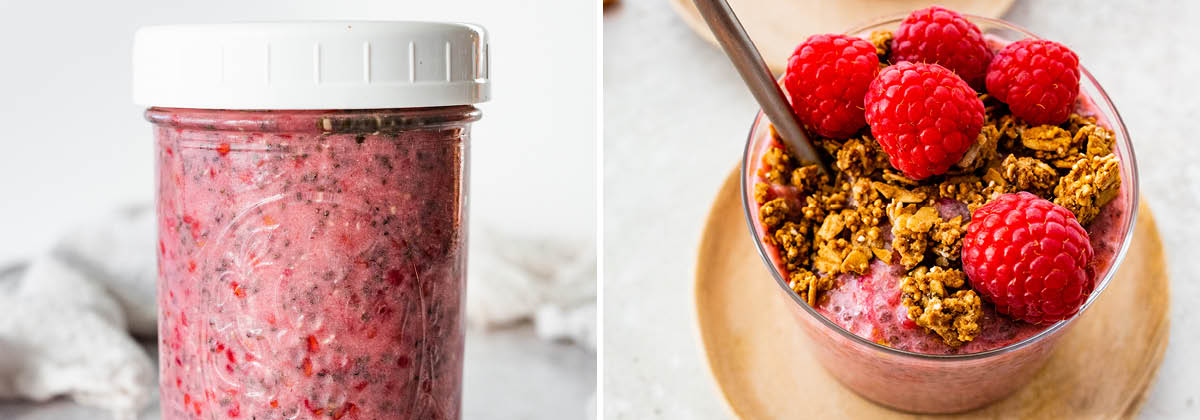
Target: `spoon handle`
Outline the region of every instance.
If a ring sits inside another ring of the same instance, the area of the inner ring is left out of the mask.
[[[815,163],[824,171],[828,172],[826,165],[816,152],[814,148],[791,109],[790,105],[759,52],[730,7],[726,0],[692,0],[724,51],[737,70],[764,112],[781,136],[801,161]]]

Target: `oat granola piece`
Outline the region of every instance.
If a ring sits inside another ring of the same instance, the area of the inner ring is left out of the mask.
[[[996,184],[1007,184],[1008,181],[1004,178],[1001,172],[1003,166],[998,161],[996,167],[989,167],[980,178],[985,185]]]
[[[763,165],[763,177],[769,184],[787,184],[790,179],[789,177],[792,169],[793,160],[790,154],[778,143],[774,143],[764,155],[762,159]]]
[[[997,156],[997,149],[1001,134],[999,128],[994,124],[985,124],[982,128],[976,140],[955,165],[959,169],[969,172],[981,168],[989,161],[993,159]]]
[[[979,177],[972,175],[963,175],[944,179],[938,186],[938,196],[942,198],[946,198],[962,202],[968,205],[977,204],[981,205],[985,202],[987,198],[983,193],[986,184]]]
[[[899,263],[907,269],[911,269],[924,260],[926,251],[929,245],[929,233],[933,226],[941,222],[941,218],[936,209],[930,206],[905,205],[898,201],[894,201],[888,207],[887,212],[892,224],[893,248],[900,256]]]
[[[853,232],[852,241],[855,245],[860,245],[872,247],[882,247],[887,244],[883,241],[883,233],[881,225],[886,215],[885,208],[880,200],[877,203],[869,206],[861,206],[854,209],[857,214],[859,224]]]
[[[838,185],[836,189],[824,191],[820,199],[827,210],[831,211],[839,211],[847,208],[849,204],[850,193],[851,189],[848,182],[843,182]]]
[[[1081,225],[1085,226],[1090,223],[1102,207],[1114,199],[1119,192],[1120,180],[1119,160],[1112,154],[1102,156],[1091,156],[1080,160],[1073,166],[1068,174],[1062,177],[1054,191],[1054,203],[1064,207],[1075,215]]]
[[[873,255],[869,248],[861,246],[852,246],[844,258],[839,268],[841,272],[846,273],[852,272],[858,274],[864,274]]]
[[[1021,142],[1021,138],[1025,130],[1028,129],[1028,125],[1009,114],[1006,114],[999,117],[994,124],[1000,133],[1000,139],[998,143],[998,150],[1011,153]]]
[[[916,186],[920,184],[920,182],[906,176],[901,173],[894,170],[894,169],[889,168],[883,170],[882,179],[890,183],[911,186]]]
[[[766,202],[770,194],[770,187],[768,183],[762,182],[757,182],[754,187],[754,190],[753,194],[755,202],[759,204]]]
[[[901,207],[897,206],[893,207],[894,211],[889,213],[892,223],[894,229],[899,229],[904,231],[925,233],[941,220],[940,216],[936,208],[929,206],[918,207],[914,205],[909,205]]]
[[[855,179],[851,186],[851,197],[853,200],[853,204],[860,207],[880,200],[881,196],[873,186],[870,179],[865,177]]]
[[[820,277],[808,270],[801,268],[790,273],[789,280],[789,285],[793,291],[805,299],[810,306],[815,306],[821,292],[830,290],[834,285],[834,280],[832,276]]]
[[[867,138],[852,138],[843,143],[836,153],[835,158],[835,167],[841,172],[854,177],[867,177],[879,169],[887,167],[886,155],[873,139]],[[882,161],[880,155],[884,156]]]
[[[890,54],[891,43],[894,37],[893,32],[888,30],[876,30],[871,33],[868,40],[873,44],[880,61],[881,65],[886,65],[888,55]]]
[[[960,288],[965,286],[966,274],[960,270],[953,269],[918,267],[907,274],[901,281],[903,303],[907,308],[907,316],[920,326],[940,336],[945,344],[956,347],[974,339],[980,331],[978,321],[982,313],[981,300],[974,291],[968,289],[951,292],[946,288]]]
[[[1068,131],[1054,125],[1043,125],[1023,130],[1021,137],[1021,144],[1032,151],[1035,158],[1045,161],[1054,167],[1066,169],[1071,167],[1083,156],[1082,151],[1083,144],[1077,141],[1077,137],[1072,136]]]
[[[824,240],[831,240],[837,238],[846,226],[846,221],[842,212],[834,212],[827,216],[816,233],[817,238]]]
[[[1093,117],[1088,117],[1082,116],[1076,113],[1072,113],[1068,118],[1067,122],[1063,124],[1064,128],[1068,130],[1073,136],[1083,127],[1096,124],[1096,119]]]
[[[872,223],[868,223],[869,226],[873,226],[878,225],[880,220],[886,215],[886,203],[883,196],[875,187],[873,182],[866,178],[856,181],[854,188],[854,194],[856,208],[859,209],[864,218],[869,216],[875,219]]]
[[[795,271],[807,265],[811,252],[811,240],[809,236],[810,230],[809,225],[805,223],[786,222],[773,233],[776,246],[779,248],[779,256],[784,263],[788,271]]]
[[[927,195],[923,193],[911,190],[893,185],[880,182],[872,182],[872,186],[883,196],[892,201],[907,204],[923,202],[927,199]]]
[[[1058,182],[1058,175],[1054,168],[1039,160],[1029,157],[1017,157],[1011,154],[1006,157],[1002,163],[1001,176],[1018,191],[1027,191],[1044,198],[1051,197],[1054,189]]]
[[[810,194],[819,192],[820,188],[829,183],[829,177],[823,173],[817,165],[813,164],[798,167],[792,170],[790,180],[792,185],[798,188],[800,192]]]
[[[958,216],[950,220],[938,223],[931,229],[930,234],[931,251],[935,257],[935,263],[941,267],[954,267],[961,264],[961,257],[962,241],[967,229],[962,217]]]
[[[1086,144],[1085,151],[1086,155],[1091,156],[1104,156],[1113,153],[1114,134],[1112,130],[1098,125],[1087,125],[1080,128],[1076,133],[1073,140],[1078,144]]]
[[[1072,147],[1074,143],[1071,135],[1068,131],[1053,125],[1041,125],[1025,129],[1021,134],[1021,141],[1024,146],[1032,150],[1046,152],[1059,155],[1065,155]]]
[[[847,240],[840,238],[829,240],[821,239],[819,236],[816,242],[816,250],[812,257],[813,261],[813,267],[816,271],[828,276],[836,275],[841,272],[842,263],[850,251],[850,244]]]
[[[880,260],[887,264],[892,264],[893,257],[894,251],[889,248],[870,248],[875,257]]]
[[[828,214],[826,207],[819,196],[815,194],[811,194],[806,196],[799,212],[802,218],[806,221],[814,224],[822,222]]]
[[[831,212],[824,220],[816,232],[814,239],[816,251],[813,257],[813,267],[819,272],[827,276],[850,272],[861,274],[865,272],[874,254],[870,247],[881,244],[882,231],[878,226],[879,220],[870,218],[870,210],[854,208]]]
[[[888,248],[888,244],[885,240],[882,225],[886,217],[886,206],[883,198],[875,189],[869,179],[860,179],[854,184],[856,205],[855,210],[861,225],[853,235],[852,242],[856,245],[866,246],[872,249],[883,248]],[[871,254],[878,254],[876,251]]]
[[[863,274],[869,266],[869,262],[873,255],[870,249],[865,247],[852,245],[849,241],[843,238],[838,238],[834,240],[820,241],[816,252],[813,257],[813,268],[827,276],[832,276],[842,273],[850,273]]]
[[[771,230],[783,224],[793,213],[791,206],[787,200],[783,198],[778,198],[769,201],[761,206],[759,211],[761,220],[766,227]]]

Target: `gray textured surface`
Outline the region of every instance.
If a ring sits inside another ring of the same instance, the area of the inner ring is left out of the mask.
[[[695,322],[692,283],[696,245],[712,198],[740,154],[756,105],[720,52],[697,37],[670,9],[666,0],[627,1],[606,11],[604,19],[605,236],[605,416],[617,419],[701,419],[730,417],[704,363]],[[1126,123],[1139,158],[1142,193],[1156,215],[1167,250],[1172,289],[1171,338],[1163,364],[1141,415],[1146,418],[1195,418],[1200,407],[1199,366],[1193,356],[1200,352],[1200,280],[1196,240],[1200,227],[1200,150],[1190,129],[1200,110],[1200,90],[1188,78],[1200,64],[1200,51],[1191,43],[1190,28],[1200,16],[1200,1],[1123,2],[1039,1],[1018,3],[1005,18],[1073,48],[1110,95]]]

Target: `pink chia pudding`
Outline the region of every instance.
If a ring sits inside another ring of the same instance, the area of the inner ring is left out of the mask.
[[[907,273],[905,267],[875,259],[864,274],[842,274],[837,277],[836,284],[815,307],[819,313],[848,331],[869,340],[884,343],[889,347],[910,352],[932,354],[964,354],[984,352],[1023,341],[1050,326],[1031,324],[999,315],[985,302],[979,323],[981,330],[979,336],[959,347],[947,346],[936,336],[918,327],[906,314],[907,310],[901,303],[900,279]],[[1121,223],[1130,207],[1129,194],[1118,193],[1117,198],[1102,207],[1092,221],[1085,226],[1095,253],[1092,262],[1092,269],[1096,276],[1103,275],[1113,263],[1123,241],[1127,227]],[[774,143],[767,140],[769,130],[757,130],[756,134],[762,138],[752,143],[758,146],[750,158],[751,185],[770,182],[762,175],[763,157]],[[1095,119],[1095,124],[1107,127],[1109,123],[1086,94],[1081,94],[1074,109],[1074,114]],[[959,216],[968,222],[970,217],[966,204],[944,197],[938,203],[938,213],[944,220]],[[795,194],[796,187],[771,184],[772,195],[790,197],[798,201],[804,198]],[[779,257],[779,250],[775,245],[763,242],[778,270],[786,277],[788,270]],[[989,36],[991,47],[998,50],[1008,42]],[[764,238],[761,220],[756,220],[759,236]]]
[[[468,124],[480,116],[474,107],[465,106],[391,111],[234,111],[151,108],[146,117],[155,124],[158,199],[161,392],[164,419],[454,419],[460,417],[463,344],[463,304],[466,261],[465,237],[464,168]]]
[[[486,31],[478,25],[419,21],[283,21],[279,22],[150,26],[136,32],[133,49],[133,96],[153,126],[157,220],[159,385],[162,420],[225,419],[278,420],[461,419],[467,255],[468,151],[471,124],[482,116],[475,106],[491,97]]]
[[[743,164],[743,191],[749,225],[800,329],[812,340],[812,353],[830,374],[854,391],[878,403],[908,411],[928,413],[960,412],[995,401],[1023,386],[1044,363],[1076,312],[1069,312],[1063,321],[1030,323],[999,312],[990,300],[978,298],[962,270],[962,237],[970,226],[972,212],[1001,196],[1025,191],[1070,211],[1084,228],[1094,254],[1083,270],[1090,279],[1080,311],[1089,305],[1111,276],[1128,241],[1137,202],[1136,172],[1128,140],[1117,114],[1091,76],[1080,67],[1081,87],[1066,121],[1054,124],[1028,124],[997,97],[975,90],[984,106],[984,126],[968,150],[947,172],[913,180],[892,165],[868,125],[848,138],[809,137],[831,171],[826,175],[795,157],[761,114],[752,129]],[[984,45],[995,54],[1013,40],[1034,36],[1003,21],[968,16],[971,23],[982,27]],[[890,19],[853,32],[874,45],[883,67],[888,65],[888,47],[899,19]],[[932,221],[933,227],[913,228],[910,220]],[[814,42],[838,42],[833,34]],[[934,17],[945,11],[933,7]]]

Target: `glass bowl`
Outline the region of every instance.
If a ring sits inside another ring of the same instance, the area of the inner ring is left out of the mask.
[[[764,232],[757,219],[758,207],[752,197],[761,155],[769,144],[768,123],[760,111],[751,128],[741,167],[743,205],[752,236],[781,293],[780,298],[791,300],[788,305],[797,325],[810,339],[811,352],[825,369],[847,387],[864,397],[883,405],[906,411],[924,413],[953,413],[980,407],[1003,398],[1028,383],[1049,357],[1062,335],[1096,300],[1112,279],[1130,244],[1138,205],[1137,165],[1126,128],[1105,92],[1087,70],[1081,66],[1081,97],[1091,98],[1098,122],[1112,129],[1115,134],[1114,148],[1121,165],[1121,190],[1112,205],[1124,204],[1126,208],[1117,220],[1121,225],[1122,238],[1109,267],[1096,267],[1100,282],[1075,316],[1049,326],[1029,338],[996,349],[975,353],[942,355],[918,353],[891,348],[856,335],[823,316],[792,291],[775,258],[775,250],[762,243]],[[965,15],[988,36],[1010,41],[1038,37],[1027,30],[1001,20]],[[863,36],[880,29],[896,29],[905,16],[894,16],[881,19],[847,31],[848,34]],[[784,349],[780,354],[798,354]]]

